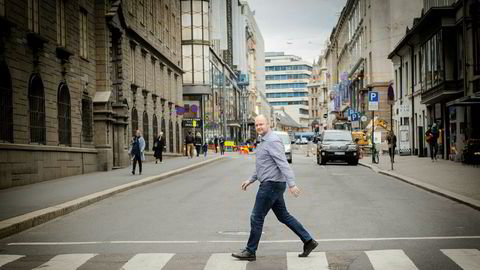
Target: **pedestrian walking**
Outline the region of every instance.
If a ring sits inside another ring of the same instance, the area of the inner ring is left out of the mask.
[[[433,123],[431,127],[429,128],[425,134],[426,135],[426,139],[429,145],[431,157],[432,162],[437,161],[438,143],[437,141],[439,136],[439,131],[436,123]]]
[[[202,138],[200,132],[197,132],[196,136],[195,137],[195,144],[197,155],[198,158],[199,156],[201,151],[202,145]]]
[[[163,132],[160,132],[156,139],[154,141],[154,145],[152,150],[154,151],[154,156],[156,160],[155,162],[157,165],[157,161],[160,161],[160,163],[163,163],[163,152],[165,149],[164,150],[165,146],[166,148],[165,139],[163,135]]]
[[[135,175],[136,165],[137,161],[139,165],[139,173],[141,176],[142,172],[142,163],[145,159],[144,153],[145,145],[145,141],[141,134],[141,130],[137,130],[136,132],[136,136],[133,138],[132,143],[131,153],[133,157],[133,163],[132,174]]]
[[[261,236],[265,217],[271,208],[279,221],[287,226],[300,238],[303,243],[303,253],[299,254],[299,257],[306,257],[316,248],[318,244],[305,229],[287,210],[283,195],[287,185],[290,193],[296,197],[300,196],[300,191],[294,181],[294,175],[292,170],[288,164],[285,154],[284,146],[281,140],[276,134],[271,131],[268,120],[265,116],[259,115],[255,120],[256,131],[261,137],[261,141],[257,147],[256,154],[255,172],[252,177],[241,184],[241,189],[246,191],[247,187],[258,180],[260,184],[257,194],[253,210],[250,218],[251,228],[250,234],[246,248],[242,251],[238,253],[233,253],[232,256],[241,260],[245,260],[252,261],[256,260],[256,252]]]
[[[390,131],[388,135],[387,136],[387,143],[388,145],[389,153],[392,163],[394,163],[395,152],[397,140],[396,136],[393,131]]]
[[[185,141],[187,148],[187,157],[189,158],[193,158],[194,139],[194,138],[191,131],[189,131],[186,137]]]
[[[214,140],[215,153],[218,153],[218,147],[217,149],[218,145],[218,137],[216,136],[215,135]]]
[[[224,155],[224,140],[223,136],[220,136],[218,140],[219,144],[220,150],[221,155]]]
[[[203,149],[204,157],[207,157],[208,148],[208,144],[206,141],[203,145]]]

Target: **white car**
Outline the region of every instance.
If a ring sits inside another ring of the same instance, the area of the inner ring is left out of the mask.
[[[285,154],[288,162],[291,163],[292,163],[292,152],[291,141],[289,136],[287,132],[278,131],[274,131],[275,134],[279,136],[283,143],[285,148]]]
[[[306,137],[302,137],[300,143],[303,144],[308,144],[308,141]]]

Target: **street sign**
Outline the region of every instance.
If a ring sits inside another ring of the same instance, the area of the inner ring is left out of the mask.
[[[367,120],[367,115],[366,117],[365,115],[361,117],[361,121],[364,122],[368,121]]]
[[[352,109],[348,109],[348,116],[350,117],[354,112],[354,110]]]
[[[376,111],[378,110],[379,100],[378,92],[369,92],[368,95],[368,109],[371,111]]]
[[[351,118],[352,123],[354,121],[358,121],[359,119],[359,114],[357,113],[352,113]]]

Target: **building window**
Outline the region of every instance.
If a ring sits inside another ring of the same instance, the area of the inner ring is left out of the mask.
[[[480,75],[480,15],[476,13],[475,18],[475,22],[473,23],[472,32],[473,37],[472,38],[474,58],[473,60],[474,74],[476,75]],[[480,9],[480,3],[477,2],[475,6],[477,10]],[[472,4],[472,9],[473,11],[474,7]]]
[[[5,16],[5,0],[0,0],[0,16]]]
[[[57,44],[63,47],[67,46],[66,45],[66,31],[65,10],[65,0],[56,0],[56,10],[57,38]]]
[[[30,128],[30,142],[35,143],[46,144],[46,137],[45,114],[45,107],[44,88],[43,83],[39,75],[32,75],[29,86],[29,106]]]
[[[174,132],[173,123],[171,119],[169,122],[169,148],[170,152],[174,153]]]
[[[145,8],[144,1],[146,0],[139,0],[138,3],[138,8],[137,15],[139,18],[141,25],[145,26]]]
[[[38,33],[39,33],[39,0],[28,0],[28,29],[33,32]]]
[[[409,71],[408,62],[406,62],[405,65],[405,84],[406,88],[405,95],[406,96],[410,93],[409,84]]]
[[[163,131],[163,135],[165,136],[167,135],[166,132],[166,125],[165,120],[166,119],[162,118],[161,123],[161,128],[160,126],[162,133]]]
[[[146,53],[142,53],[143,70],[143,85],[144,89],[147,89],[147,66]]]
[[[88,22],[87,11],[81,8],[80,13],[79,27],[80,39],[80,47],[79,45],[80,51],[80,56],[84,58],[88,58],[88,33],[87,28],[88,30]]]
[[[131,83],[135,83],[135,68],[136,70],[135,64],[136,60],[135,55],[135,46],[131,45],[130,50],[130,66],[131,68],[130,72],[131,76]]]
[[[82,134],[84,141],[88,142],[92,142],[93,140],[93,110],[92,101],[90,97],[85,95],[82,99]]]
[[[153,131],[152,135],[154,140],[158,137],[159,134],[158,129],[158,123],[156,115],[154,113],[152,123]]]
[[[155,4],[156,0],[150,0],[149,15],[149,22],[150,32],[153,34],[155,34],[155,23],[156,25],[155,16]]]
[[[143,126],[143,134],[145,141],[146,145],[145,146],[145,150],[148,151],[149,149],[149,128],[148,115],[146,111],[143,114],[143,120],[142,118]]]
[[[67,85],[62,83],[59,87],[59,90],[57,100],[58,124],[58,128],[59,144],[67,145],[71,145],[71,106],[69,90]]]
[[[136,109],[137,108],[132,108],[131,116],[132,132],[132,136],[134,137],[136,136],[136,132],[138,129],[138,113]]]
[[[180,142],[180,130],[178,122],[176,125],[176,135],[177,149],[177,153],[181,153]]]
[[[0,82],[0,141],[5,141],[13,143],[13,100],[12,91],[11,78],[10,73],[8,67],[3,60],[0,66],[0,75],[2,79]]]

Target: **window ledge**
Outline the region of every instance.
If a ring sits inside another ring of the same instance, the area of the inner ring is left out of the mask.
[[[87,58],[83,56],[80,56],[80,59],[86,62],[90,62],[91,61]]]

